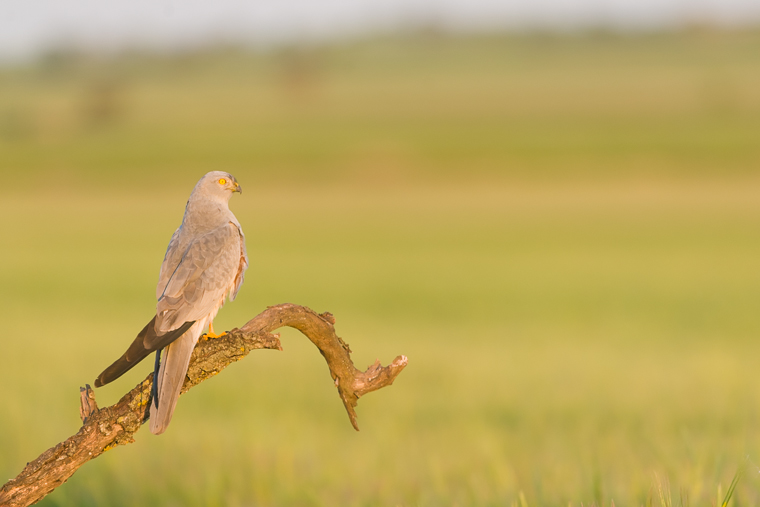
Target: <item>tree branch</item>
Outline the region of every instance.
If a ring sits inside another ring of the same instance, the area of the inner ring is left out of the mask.
[[[267,309],[239,329],[234,329],[218,339],[199,341],[192,354],[182,393],[218,373],[230,364],[239,360],[255,349],[281,349],[279,335],[271,332],[281,327],[292,327],[303,333],[317,346],[324,357],[353,427],[358,430],[355,409],[360,396],[391,384],[408,363],[406,356],[398,356],[388,367],[382,367],[378,360],[364,372],[357,370],[350,358],[350,347],[335,333],[333,316],[328,313],[319,314],[306,307],[290,304],[281,304]],[[0,505],[11,507],[27,506],[37,502],[66,481],[81,465],[114,447],[134,442],[133,436],[147,419],[153,373],[113,405],[99,410],[90,385],[80,389],[80,415],[84,424],[76,434],[48,450],[27,465],[19,475],[0,488]]]

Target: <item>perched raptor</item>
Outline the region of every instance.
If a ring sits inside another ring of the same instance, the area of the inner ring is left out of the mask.
[[[95,386],[100,387],[115,380],[151,353],[156,351],[153,397],[150,409],[150,431],[156,435],[164,432],[170,421],[186,375],[191,354],[204,328],[208,325],[209,337],[215,337],[212,322],[227,297],[234,299],[242,283],[248,263],[243,232],[238,221],[229,208],[228,203],[233,192],[241,192],[241,188],[233,176],[226,172],[214,171],[203,176],[193,190],[187,203],[182,223],[170,240],[160,272],[156,293],[157,300],[156,315],[137,336],[126,352],[96,378]],[[165,347],[166,351],[161,363],[161,352]]]

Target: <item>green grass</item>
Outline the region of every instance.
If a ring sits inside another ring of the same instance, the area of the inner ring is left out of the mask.
[[[181,398],[172,426],[161,438],[140,431],[135,444],[113,450],[87,465],[40,505],[591,505],[655,505],[760,504],[757,359],[760,355],[760,65],[758,33],[694,33],[671,35],[378,40],[305,52],[259,55],[228,51],[164,58],[136,54],[108,62],[66,58],[0,73],[0,267],[0,307],[5,327],[0,346],[0,476],[13,477],[27,461],[78,430],[78,387],[93,380],[126,346],[151,315],[158,267],[192,185],[205,170],[231,169],[245,188],[231,203],[247,234],[251,265],[238,300],[222,309],[217,321],[220,330],[239,326],[270,304],[293,302],[335,314],[338,332],[352,347],[358,367],[406,353],[411,363],[392,387],[366,396],[358,406],[360,433],[353,432],[319,354],[296,332],[283,333],[284,352],[260,351]],[[149,363],[96,393],[100,406],[114,402],[151,370]],[[117,83],[105,107],[87,94],[104,81]],[[104,119],[91,111],[113,106]]]

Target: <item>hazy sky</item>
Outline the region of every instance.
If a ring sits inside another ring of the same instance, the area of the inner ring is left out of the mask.
[[[253,0],[246,2],[230,0],[185,0],[181,1],[141,0],[0,0],[0,58],[22,58],[64,43],[108,50],[128,46],[171,48],[204,44],[216,40],[263,45],[302,39],[326,39],[352,36],[370,31],[385,31],[407,26],[434,24],[454,30],[545,27],[566,28],[601,25],[634,29],[675,25],[691,22],[711,22],[723,24],[757,23],[760,19],[760,0],[320,0]]]

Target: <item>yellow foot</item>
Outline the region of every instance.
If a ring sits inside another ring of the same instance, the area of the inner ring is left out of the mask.
[[[222,337],[228,334],[226,333],[228,332],[222,332],[224,333],[218,335],[210,331],[205,334],[202,337],[204,340],[215,339]]]

